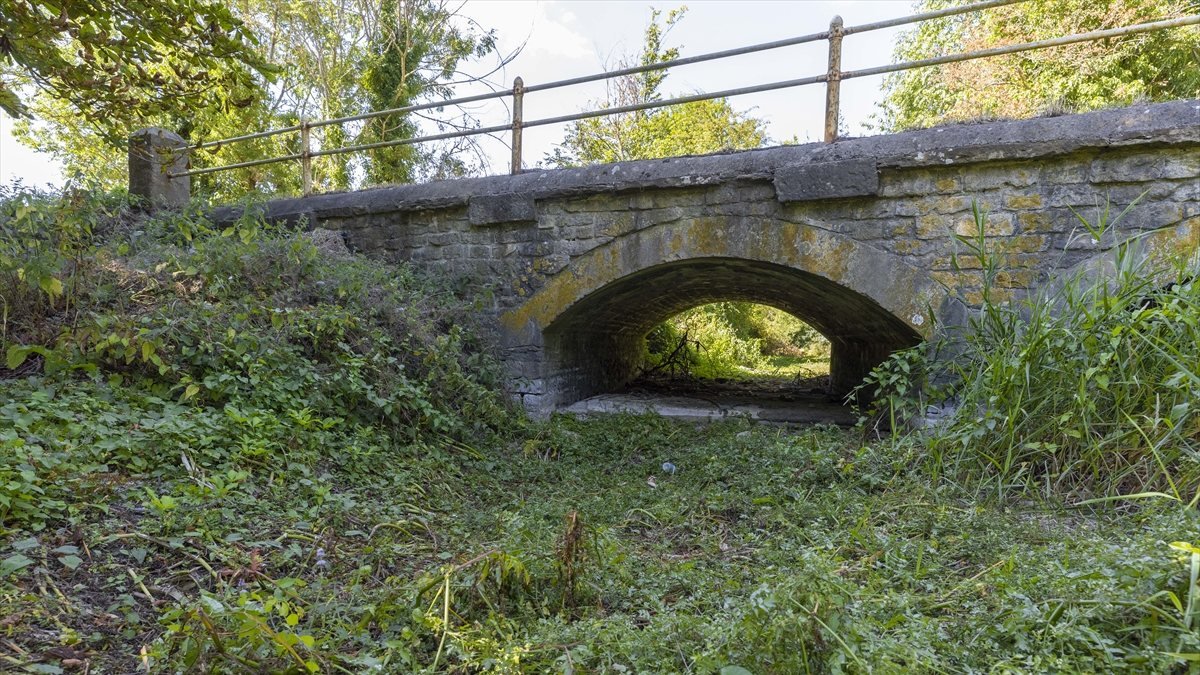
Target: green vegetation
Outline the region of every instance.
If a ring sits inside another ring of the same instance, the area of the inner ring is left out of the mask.
[[[1190,407],[1196,360],[1181,336],[1199,317],[1190,283],[1096,296],[1081,280],[1066,294],[1092,313],[1060,327],[1074,338],[1038,362],[1044,396],[1070,400],[1065,363],[1130,332],[1149,341],[1114,372],[1098,357],[1085,394],[1096,406],[1090,428],[1053,418],[1060,448],[1029,447],[1007,473],[991,463],[1006,436],[999,398],[981,423],[965,412],[934,435],[886,438],[829,428],[793,430],[734,422],[700,427],[649,417],[527,421],[498,395],[495,364],[470,326],[476,298],[414,272],[339,252],[335,238],[299,235],[247,219],[219,232],[195,213],[139,217],[119,198],[76,192],[66,198],[7,191],[0,198],[0,278],[7,362],[0,397],[0,659],[8,672],[173,672],[695,672],[699,673],[904,672],[1184,672],[1200,658],[1200,515],[1172,498],[1081,504],[1081,498],[1154,488],[1186,501],[1195,492],[1195,416]],[[1049,322],[990,304],[979,320],[1016,331],[978,338],[961,364],[963,409],[973,411],[984,386],[1010,397],[1016,360]],[[876,374],[893,385],[880,400],[911,411],[920,382],[898,376],[921,361],[912,353]],[[1051,404],[1034,402],[1011,434],[1037,444]],[[1105,417],[1105,391],[1118,391],[1128,417]],[[1087,458],[1129,469],[1094,476]],[[775,330],[791,325],[764,307]],[[1149,299],[1123,314],[1131,296]],[[1146,408],[1153,387],[1161,407]]]
[[[733,109],[726,99],[715,99],[662,108],[657,108],[579,120],[570,124],[563,140],[545,160],[555,167],[568,167],[629,160],[703,154],[760,147],[766,143],[765,122]],[[661,87],[667,76],[666,71],[652,71],[611,79],[607,99],[598,103],[602,109],[642,104],[662,100]],[[645,31],[642,52],[637,59],[627,58],[619,60],[614,69],[665,62],[679,57],[679,47],[664,47],[663,41],[670,30],[686,14],[686,6],[667,12],[664,22],[659,24],[660,11],[652,10],[651,19]]]
[[[232,137],[254,130],[294,125],[302,119],[327,119],[451,97],[454,86],[474,79],[460,70],[465,61],[495,54],[495,36],[455,14],[460,7],[445,0],[394,1],[312,0],[293,3],[253,0],[229,3],[200,0],[40,3],[23,0],[0,0],[0,103],[9,113],[30,115],[15,128],[21,141],[62,161],[67,172],[112,189],[126,184],[125,140],[130,132],[146,126],[163,126],[193,142]],[[478,170],[480,162],[469,146],[435,144],[373,150],[364,156],[334,155],[313,161],[314,185],[321,190],[345,189],[362,181],[389,182],[459,175]],[[287,163],[265,165],[195,178],[194,188],[227,201],[247,195],[293,193],[299,190],[299,173]],[[405,115],[391,115],[363,124],[314,130],[314,144],[322,148],[415,136],[416,121]],[[287,134],[192,154],[194,166],[234,163],[298,152],[297,134]],[[473,123],[464,111],[449,111],[439,117],[459,126]]]
[[[234,672],[623,673],[1200,672],[1200,312],[1199,261],[1142,257],[1139,242],[1111,246],[1108,277],[1082,270],[1045,295],[1010,305],[991,294],[1002,271],[986,237],[957,239],[965,269],[979,269],[983,301],[966,336],[896,354],[867,379],[876,404],[858,429],[762,427],[737,420],[700,427],[649,417],[529,420],[500,392],[501,372],[474,320],[492,300],[478,280],[450,280],[350,255],[333,232],[298,233],[249,216],[219,229],[195,209],[147,217],[120,195],[73,184],[59,196],[0,186],[0,671],[24,673]],[[37,4],[0,0],[0,107],[44,121],[24,133],[108,185],[120,175],[99,147],[138,123],[174,125],[192,139],[312,116],[330,117],[447,94],[460,60],[493,52],[492,34],[458,27],[442,2],[236,3],[232,9],[201,2]],[[1060,64],[1022,56],[987,72],[941,68],[895,79],[887,125],[908,127],[933,115],[1024,114],[1059,90],[1069,106],[1195,94],[1192,32],[1151,35],[1095,56],[1086,45]],[[647,367],[718,377],[755,375],[822,355],[823,343],[810,327],[774,308],[730,301],[695,308],[656,328],[647,339]],[[574,124],[552,162],[563,165],[760,146],[762,124],[719,101]],[[903,55],[1118,23],[1181,11],[1179,3],[1034,3],[1028,17],[1003,9],[918,32]],[[470,171],[465,155],[394,150],[318,164],[320,187]],[[263,168],[206,187],[217,195],[292,190],[295,178]],[[640,63],[673,58],[662,39],[683,11],[652,15]],[[611,105],[656,100],[662,74],[621,79]],[[400,116],[361,126],[362,141],[412,133],[412,122]],[[1103,215],[1080,230],[1106,247],[1120,240],[1120,216]],[[925,424],[929,404],[956,404],[939,425]],[[992,77],[1019,82],[1026,96],[979,84]],[[276,140],[246,147],[240,159],[277,153]],[[43,93],[27,107],[24,86]]]
[[[788,313],[768,306],[745,302],[724,302],[703,305],[686,311],[659,325],[647,336],[644,372],[685,375],[703,378],[804,378],[828,374],[830,345],[827,340],[811,327]]]
[[[181,111],[188,107],[243,107],[251,103],[259,92],[253,77],[270,74],[270,68],[255,50],[256,40],[226,4],[197,0],[136,0],[120,3],[38,3],[27,0],[1,0],[0,5],[0,109],[18,119],[32,113],[22,90],[30,84],[43,94],[69,103],[75,114],[93,126],[105,140],[114,141],[128,135],[130,115],[153,115]]]
[[[1195,507],[1200,501],[1200,338],[1200,261],[1194,251],[1169,257],[1149,255],[1142,241],[1121,236],[1118,224],[1127,211],[1113,217],[1105,209],[1093,224],[1081,218],[1081,236],[1113,246],[1104,262],[1111,271],[1110,279],[1090,267],[1075,272],[1050,291],[1014,305],[991,301],[995,279],[1002,271],[986,237],[958,238],[964,256],[980,269],[985,307],[972,320],[956,358],[929,365],[921,348],[899,353],[875,373],[869,386],[880,392],[884,418],[893,420],[920,414],[919,407],[952,395],[961,407],[957,415],[930,441],[929,468],[932,475],[946,475],[1004,494],[1016,490],[1042,493],[1043,497],[1065,496],[1101,498],[1125,495],[1165,498]],[[986,215],[976,209],[977,227],[983,228]]]
[[[879,123],[887,131],[933,126],[951,121],[985,118],[1018,118],[1065,111],[1083,111],[1112,106],[1130,105],[1144,100],[1159,101],[1200,97],[1200,73],[1195,66],[1200,43],[1200,29],[1194,26],[1140,35],[906,71],[890,77]],[[1011,44],[1022,43],[1194,14],[1197,6],[1193,0],[1124,0],[1117,2],[1086,0],[1035,0],[927,22],[903,35],[894,55],[899,62]],[[919,11],[938,9],[959,3],[948,0],[923,0],[916,5]]]

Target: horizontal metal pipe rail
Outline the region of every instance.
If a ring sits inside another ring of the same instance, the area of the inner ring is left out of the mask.
[[[829,30],[776,41],[528,86],[518,77],[510,89],[318,121],[302,120],[299,124],[215,141],[207,141],[188,146],[185,150],[218,149],[229,144],[299,132],[302,147],[299,153],[171,173],[168,177],[194,176],[289,161],[300,160],[302,167],[302,185],[305,195],[311,192],[311,159],[318,157],[508,131],[512,133],[512,174],[521,171],[521,138],[523,129],[709,100],[822,83],[827,85],[825,125],[825,142],[833,142],[837,136],[840,82],[849,79],[1048,48],[1200,24],[1200,14],[1037,41],[848,71],[841,70],[841,41],[845,36],[1020,3],[1028,0],[987,0],[981,2],[844,28],[840,17],[834,17]],[[525,94],[554,89],[814,42],[829,41],[829,68],[824,74],[680,97],[531,120],[523,119],[523,98]],[[501,98],[513,98],[511,123],[409,138],[389,140],[317,150],[311,148],[310,131],[315,128]]]

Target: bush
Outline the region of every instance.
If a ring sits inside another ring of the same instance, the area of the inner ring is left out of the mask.
[[[10,378],[0,399],[0,524],[35,526],[66,514],[64,498],[95,472],[179,473],[181,454],[200,471],[274,470],[283,463],[336,465],[354,461],[355,451],[323,458],[328,447],[352,448],[435,439],[475,442],[511,425],[515,417],[499,390],[500,369],[475,331],[472,304],[442,282],[403,266],[321,255],[308,237],[249,218],[219,230],[195,212],[135,218],[119,195],[66,197],[11,191],[0,195],[0,286],[8,311],[2,345]]]

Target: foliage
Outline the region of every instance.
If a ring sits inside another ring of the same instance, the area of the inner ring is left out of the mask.
[[[574,121],[568,128],[564,139],[546,159],[548,163],[560,167],[706,153],[759,147],[767,141],[763,121],[736,110],[723,98],[673,106]],[[667,75],[666,71],[651,71],[610,80],[608,98],[600,106],[606,108],[627,106],[662,100],[661,87]],[[645,32],[643,49],[636,65],[649,65],[678,58],[679,47],[664,48],[663,41],[669,31],[685,14],[686,6],[668,12],[663,23],[659,23],[660,11],[652,10],[650,22]],[[629,58],[617,62],[617,70],[635,65]]]
[[[380,28],[373,37],[369,56],[364,57],[363,87],[372,110],[381,110],[409,106],[424,97],[452,98],[453,88],[448,84],[457,76],[459,63],[472,57],[482,58],[495,50],[495,30],[480,34],[453,23],[454,13],[446,3],[382,0],[379,10]],[[464,175],[468,168],[466,162],[456,154],[467,149],[457,145],[437,158],[413,145],[377,149],[370,152],[367,170],[367,183],[412,182],[422,163],[433,165],[438,176]],[[363,143],[416,136],[417,127],[404,115],[390,115],[370,120],[361,137]]]
[[[1082,111],[1137,102],[1195,98],[1200,96],[1200,75],[1195,67],[1200,41],[1200,30],[1193,26],[1121,38],[1091,42],[906,71],[892,76],[886,84],[887,97],[881,108],[880,123],[885,130],[894,131],[935,125],[946,121],[998,117],[1028,117],[1052,111]],[[1121,2],[1095,2],[1091,0],[1034,0],[927,22],[903,35],[896,51],[896,61],[917,60],[947,54],[1039,40],[1187,15],[1195,12],[1193,0],[1132,0]],[[946,0],[922,0],[917,9],[924,11],[957,4]]]
[[[1063,509],[1058,502],[1003,501],[926,474],[928,447],[911,439],[864,446],[858,433],[833,428],[791,429],[732,421],[703,428],[650,416],[528,422],[501,403],[494,366],[468,320],[480,301],[412,271],[345,255],[251,217],[220,229],[193,212],[135,219],[119,197],[9,194],[0,205],[10,266],[45,256],[64,294],[23,316],[5,345],[14,365],[41,349],[35,372],[0,372],[0,607],[3,669],[15,672],[690,672],[732,675],[747,672],[1183,672],[1200,654],[1198,513],[1156,502],[1139,511]],[[58,228],[83,232],[59,255]],[[730,325],[753,324],[729,304]]]
[[[255,38],[225,4],[201,0],[127,0],[117,3],[61,3],[51,5],[20,0],[4,0],[0,7],[0,109],[17,118],[31,112],[21,96],[21,86],[29,82],[46,95],[69,103],[73,113],[94,127],[100,136],[111,143],[125,137],[137,117],[176,113],[187,107],[239,108],[252,104],[262,93],[255,76],[271,72],[255,48]]]
[[[723,302],[704,305],[688,310],[657,326],[646,338],[647,351],[643,370],[674,375],[684,374],[704,378],[744,378],[752,374],[776,370],[769,357],[782,357],[801,366],[814,366],[828,361],[829,343],[811,327],[787,313],[768,306],[745,302]]]
[[[649,417],[620,417],[584,423],[561,418],[526,430],[554,452],[524,454],[493,445],[465,451],[427,446],[379,450],[369,467],[315,466],[302,455],[290,457],[273,472],[251,470],[227,480],[210,471],[158,481],[150,494],[109,485],[124,472],[79,476],[74,466],[59,471],[80,480],[71,527],[15,534],[0,556],[0,593],[16,620],[34,628],[11,637],[30,654],[47,653],[46,635],[97,671],[145,661],[153,672],[330,670],[552,672],[764,672],[967,671],[999,666],[1018,671],[1158,672],[1179,667],[1200,647],[1193,608],[1198,594],[1187,535],[1197,531],[1194,511],[1098,515],[980,503],[950,486],[935,487],[910,471],[921,448],[869,449],[838,429],[791,431],[730,423],[702,429]],[[645,477],[668,459],[680,470],[649,488]],[[577,542],[571,572],[572,589],[562,567],[567,540]],[[103,628],[99,606],[118,618],[119,632]],[[49,590],[51,584],[66,592],[74,613]]]
[[[6,409],[13,431],[2,439],[5,451],[26,457],[31,473],[23,469],[12,499],[24,502],[39,493],[51,504],[71,493],[70,482],[54,478],[58,463],[84,460],[101,470],[158,471],[184,454],[194,466],[221,472],[267,467],[280,459],[315,458],[327,442],[347,449],[378,444],[381,431],[394,439],[475,437],[505,423],[508,412],[494,391],[497,373],[472,330],[467,307],[447,306],[454,294],[413,273],[357,260],[336,260],[320,254],[312,241],[247,218],[220,231],[188,214],[122,223],[105,214],[125,213],[118,198],[64,199],[17,193],[0,205],[0,273],[7,310],[3,347],[9,370],[43,371],[48,379],[40,387],[14,387]],[[55,412],[31,404],[39,398],[51,398],[103,418],[103,423],[75,426],[67,438],[42,432],[61,421]],[[1,524],[35,524],[58,512],[54,508],[37,515],[23,511],[0,512]]]
[[[1012,304],[993,299],[994,278],[1002,271],[986,237],[957,237],[965,255],[980,269],[983,303],[962,338],[961,354],[944,373],[926,366],[919,350],[899,354],[873,375],[869,385],[881,391],[892,415],[917,414],[920,407],[952,395],[959,411],[929,439],[931,469],[1004,493],[1015,490],[1039,491],[1043,496],[1069,494],[1136,497],[1154,495],[1195,505],[1200,498],[1200,426],[1196,408],[1200,390],[1200,290],[1194,282],[1198,270],[1195,258],[1171,263],[1146,254],[1138,238],[1113,245],[1101,260],[1113,273],[1097,275],[1091,266],[1074,271],[1049,292]],[[1116,226],[1124,212],[1113,218],[1106,208],[1093,223],[1081,218],[1081,236],[1100,242],[1122,242]],[[986,215],[976,209],[977,226],[983,227]]]
[[[238,136],[250,131],[297,124],[303,119],[329,119],[451,96],[454,86],[474,79],[460,71],[464,62],[489,56],[495,51],[494,33],[480,30],[446,1],[325,0],[297,3],[238,0],[225,9],[253,39],[247,47],[258,61],[271,64],[270,79],[257,75],[250,84],[258,94],[224,105],[208,105],[203,101],[163,98],[158,107],[131,107],[109,125],[111,133],[99,133],[66,97],[39,96],[30,105],[38,121],[19,123],[15,131],[23,143],[61,159],[68,175],[80,174],[110,189],[124,184],[127,170],[123,139],[131,131],[143,126],[163,126],[194,142]],[[344,189],[367,181],[393,181],[477,172],[481,160],[471,145],[451,144],[420,147],[402,146],[361,155],[331,155],[313,159],[314,186],[322,190]],[[194,191],[229,200],[248,194],[296,193],[300,175],[293,163],[277,163],[194,177]],[[313,131],[313,146],[322,148],[410,137],[417,126],[409,116],[391,116],[366,124],[324,127]],[[299,135],[292,133],[195,151],[192,160],[199,167],[299,153]],[[458,126],[473,124],[467,112],[439,116]]]

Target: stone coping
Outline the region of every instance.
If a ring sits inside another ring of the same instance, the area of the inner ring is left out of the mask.
[[[355,191],[272,200],[264,204],[265,216],[272,220],[296,221],[306,217],[311,227],[324,219],[396,212],[464,207],[476,200],[488,206],[476,207],[473,225],[530,220],[532,200],[574,197],[641,189],[683,188],[749,180],[776,181],[778,187],[796,184],[795,173],[777,170],[826,163],[835,172],[842,166],[852,168],[861,176],[863,161],[873,161],[877,168],[914,168],[1029,159],[1086,150],[1148,145],[1183,146],[1200,144],[1200,100],[1185,100],[1076,114],[1020,120],[956,124],[888,135],[843,139],[831,144],[813,143],[707,155],[631,161],[569,169],[528,170],[518,174],[447,180],[421,184],[384,186]],[[217,222],[228,222],[243,214],[245,206],[218,207],[212,215]],[[820,190],[795,198],[799,200],[848,196],[835,190],[827,195]],[[517,197],[522,204],[507,204],[505,198]]]

